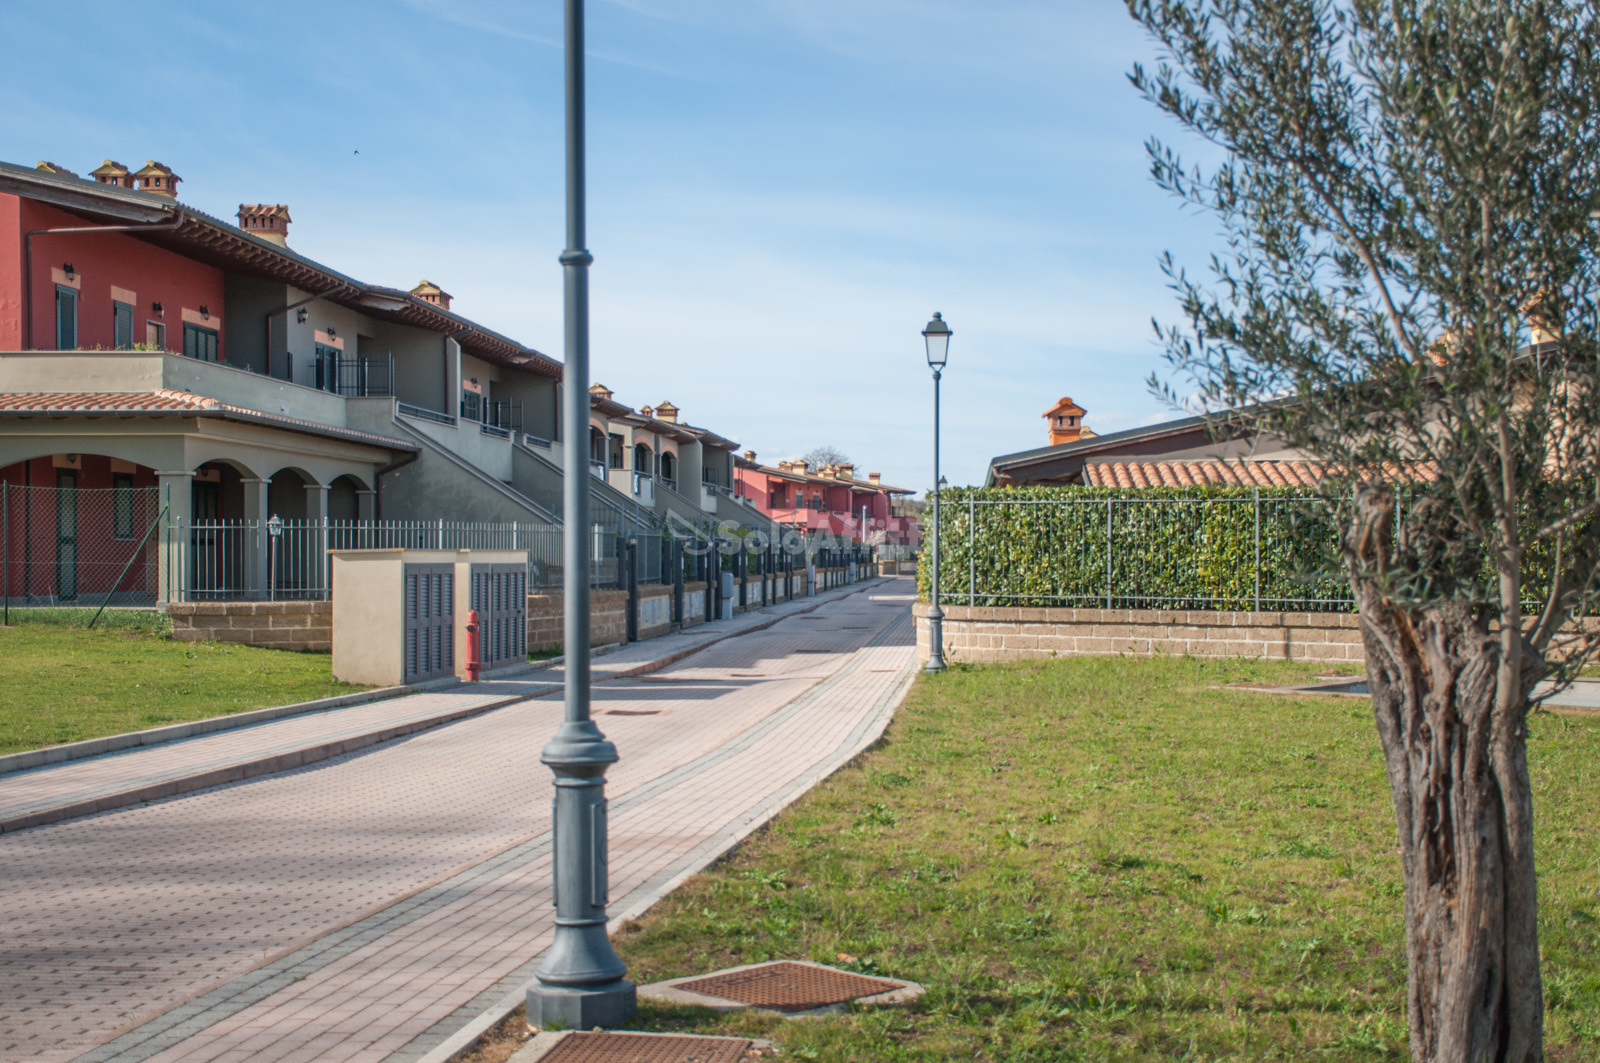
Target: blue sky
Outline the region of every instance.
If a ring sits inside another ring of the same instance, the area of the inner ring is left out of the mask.
[[[738,440],[767,463],[829,443],[892,483],[919,489],[931,483],[931,385],[918,333],[934,309],[955,329],[944,387],[944,470],[952,483],[980,482],[990,457],[1045,444],[1042,411],[1064,394],[1088,408],[1088,425],[1104,433],[1173,416],[1144,386],[1160,363],[1149,320],[1176,316],[1156,260],[1165,249],[1198,266],[1215,242],[1208,220],[1186,214],[1148,180],[1143,140],[1172,128],[1128,87],[1125,74],[1151,48],[1116,0],[589,0],[592,374],[633,407],[671,399],[687,419]],[[425,276],[454,294],[456,310],[557,357],[561,353],[562,123],[560,0],[391,0],[385,3],[285,0],[270,5],[82,0],[67,9],[53,0],[6,0],[0,23],[8,54],[0,79],[10,105],[0,113],[0,160],[51,160],[84,174],[108,156],[133,166],[158,158],[180,173],[184,201],[230,220],[240,202],[287,202],[293,212],[292,247],[360,279],[408,288]]]

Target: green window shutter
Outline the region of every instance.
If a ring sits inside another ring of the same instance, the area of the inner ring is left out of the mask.
[[[184,356],[203,361],[214,362],[218,361],[218,334],[216,330],[206,329],[190,324],[184,324],[183,351]]]
[[[76,329],[78,292],[74,289],[63,285],[57,285],[56,309],[57,313],[56,346],[57,350],[73,350],[78,346]]]
[[[132,349],[134,342],[134,306],[120,302],[114,302],[114,345],[116,349],[125,350]]]
[[[126,474],[113,474],[113,538],[120,540],[131,540],[134,534],[133,487],[133,476]]]

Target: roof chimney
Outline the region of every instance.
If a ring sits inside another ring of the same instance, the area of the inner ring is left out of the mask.
[[[868,475],[868,481],[874,486],[880,486],[881,476],[880,472],[870,472]]]
[[[753,464],[756,464],[756,452],[747,449],[744,453],[745,460]]]
[[[409,293],[424,301],[437,306],[446,311],[451,309],[452,296],[430,281],[423,279]]]
[[[601,383],[597,382],[589,386],[589,390],[592,395],[605,400],[611,400],[614,393],[608,388]]]
[[[78,178],[80,175],[70,170],[48,161],[41,161],[37,163],[36,169],[49,173],[57,175]]]
[[[1054,446],[1078,441],[1083,435],[1082,417],[1087,412],[1069,397],[1061,397],[1054,406],[1041,415],[1047,420],[1049,436],[1049,445]]]
[[[667,401],[663,401],[655,407],[654,416],[661,421],[674,424],[678,423],[679,408]]]
[[[239,227],[252,235],[281,246],[287,246],[287,231],[291,218],[287,206],[282,204],[240,204],[237,214]]]
[[[108,159],[103,161],[102,165],[91,171],[90,175],[99,183],[125,188],[133,188],[133,177],[131,171],[120,163]]]
[[[853,472],[854,468],[853,463],[841,463],[835,466],[835,474],[841,479],[854,479]]]
[[[139,190],[158,194],[170,198],[176,198],[176,186],[182,180],[170,168],[157,161],[147,160],[147,164],[133,175],[139,182]]]

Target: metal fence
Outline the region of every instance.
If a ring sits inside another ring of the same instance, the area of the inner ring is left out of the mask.
[[[0,598],[6,605],[153,604],[159,596],[158,533],[161,513],[157,489],[126,486],[90,489],[75,487],[76,472],[64,469],[58,473],[58,486],[40,487],[0,483]]]
[[[940,505],[941,603],[984,606],[1015,605],[1082,607],[1342,611],[1354,608],[1354,600],[1338,565],[1337,534],[1328,513],[1313,499],[1255,494],[1196,498],[1109,497],[985,499],[972,496],[945,501]],[[927,587],[932,536],[922,543],[921,579]]]

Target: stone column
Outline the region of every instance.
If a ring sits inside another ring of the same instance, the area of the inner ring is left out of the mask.
[[[321,484],[306,484],[305,488],[306,494],[306,517],[308,528],[304,543],[305,556],[303,561],[305,576],[304,588],[316,597],[326,597],[329,590],[330,565],[327,556],[328,488]]]
[[[243,478],[243,517],[250,527],[245,559],[244,583],[247,595],[260,598],[269,598],[268,580],[269,566],[268,556],[269,538],[265,523],[270,515],[268,508],[269,479]]]
[[[158,471],[159,505],[167,509],[160,532],[158,575],[158,603],[165,604],[181,601],[189,575],[187,569],[191,552],[192,494],[192,471]]]

